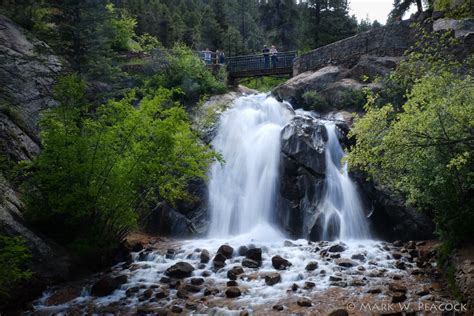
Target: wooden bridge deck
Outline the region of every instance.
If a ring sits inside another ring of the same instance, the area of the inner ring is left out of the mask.
[[[249,77],[256,77],[276,75],[283,75],[287,74],[291,76],[293,72],[293,62],[297,56],[297,52],[281,52],[283,53],[278,53],[276,65],[272,65],[271,58],[267,65],[265,65],[265,59],[263,54],[257,55],[240,56],[232,57],[228,57],[226,61],[228,71],[230,79],[233,79]]]

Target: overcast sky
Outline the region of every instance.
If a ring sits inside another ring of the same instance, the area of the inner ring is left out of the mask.
[[[365,19],[367,15],[371,21],[376,20],[383,24],[386,22],[388,15],[392,8],[393,0],[350,0],[350,8],[351,6],[350,15],[355,14],[358,20]],[[412,6],[407,14],[405,14],[404,18],[408,18],[411,13],[416,11],[414,7]]]

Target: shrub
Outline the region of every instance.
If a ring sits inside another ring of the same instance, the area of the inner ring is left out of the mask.
[[[317,92],[313,90],[310,90],[305,92],[302,96],[302,98],[305,104],[307,109],[315,111],[320,112],[326,111],[329,107],[329,103],[326,98]]]
[[[11,237],[0,235],[0,306],[5,303],[7,299],[9,299],[13,290],[31,278],[33,274],[26,267],[31,257],[23,239],[19,237]]]

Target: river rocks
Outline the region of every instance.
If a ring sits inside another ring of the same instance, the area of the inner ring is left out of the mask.
[[[305,268],[305,270],[309,271],[313,271],[317,269],[318,267],[318,262],[311,262],[307,264]]]
[[[279,311],[283,311],[284,310],[284,306],[280,304],[276,304],[278,305],[274,305],[273,308],[272,306],[273,310]]]
[[[394,292],[398,292],[405,293],[407,292],[407,287],[399,283],[392,283],[390,284],[389,285],[389,290]]]
[[[200,257],[200,262],[206,264],[210,261],[210,258],[209,251],[205,249],[204,248],[201,252]]]
[[[192,265],[186,262],[179,262],[177,263],[166,270],[166,273],[169,277],[174,278],[180,279],[190,277],[194,269]]]
[[[239,288],[237,287],[230,287],[225,291],[225,295],[229,298],[235,298],[241,296],[241,292]]]
[[[302,297],[297,300],[297,305],[303,307],[311,307],[312,305],[312,304],[311,300],[305,297]]]
[[[360,254],[355,254],[351,256],[351,259],[355,260],[364,261],[365,261],[365,257],[364,255],[359,253]]]
[[[110,295],[116,290],[123,284],[127,282],[127,277],[125,276],[113,277],[106,275],[100,279],[92,286],[91,291],[91,295],[100,297]]]
[[[349,268],[349,267],[353,267],[355,264],[352,260],[344,258],[339,258],[341,259],[336,259],[335,262],[338,265],[342,267]]]
[[[246,256],[246,258],[259,262],[263,261],[262,260],[262,249],[260,248],[251,248],[253,249],[248,249],[245,256]]]
[[[248,251],[248,247],[244,246],[240,246],[242,247],[239,247],[238,251],[238,255],[241,256],[246,256],[246,255]]]
[[[328,252],[339,253],[337,252],[342,252],[346,250],[346,247],[342,244],[336,244],[328,248]]]
[[[57,305],[61,305],[66,303],[80,296],[81,294],[81,288],[77,287],[65,287],[67,288],[60,289],[56,291],[46,300],[45,305],[48,306]]]
[[[179,314],[179,313],[183,312],[183,308],[177,305],[173,305],[171,308],[171,312]]]
[[[312,289],[317,285],[314,282],[306,281],[304,284],[303,288],[309,290],[307,289]]]
[[[287,260],[278,255],[273,257],[272,258],[272,264],[275,269],[280,270],[284,270],[291,266],[292,264]]]
[[[337,310],[333,310],[329,312],[327,316],[348,316],[349,314],[347,310],[343,309],[335,309]]]
[[[232,258],[232,257],[234,250],[231,246],[227,245],[224,245],[220,246],[217,252],[222,254],[228,259]]]
[[[391,302],[394,303],[400,303],[406,300],[407,298],[405,294],[405,293],[400,292],[396,292],[392,295],[392,299]]]
[[[204,283],[204,279],[202,278],[192,278],[190,282],[192,283],[190,284],[196,285],[198,286],[203,284]]]
[[[225,262],[226,258],[222,253],[218,252],[214,258],[213,260],[213,264],[216,269],[219,269],[224,267],[225,266]]]
[[[227,277],[232,280],[236,280],[238,276],[244,273],[244,271],[242,267],[240,266],[233,266],[227,273]]]
[[[261,266],[261,262],[246,258],[242,260],[242,266],[250,268],[259,268]]]
[[[265,283],[270,286],[272,286],[280,282],[281,281],[281,277],[279,273],[273,272],[275,273],[272,273],[265,275]]]

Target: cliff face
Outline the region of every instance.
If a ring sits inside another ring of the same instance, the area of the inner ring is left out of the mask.
[[[68,276],[69,263],[67,258],[57,246],[38,235],[26,225],[22,217],[23,204],[21,197],[4,173],[8,171],[16,162],[33,158],[40,151],[38,128],[39,115],[42,110],[55,105],[54,101],[51,96],[55,78],[61,69],[61,65],[59,60],[45,43],[31,37],[23,30],[6,17],[0,15],[0,165],[0,234],[23,237],[32,254],[31,268],[35,273],[34,279],[25,291],[26,296],[31,292],[35,292],[50,281],[64,279]]]

